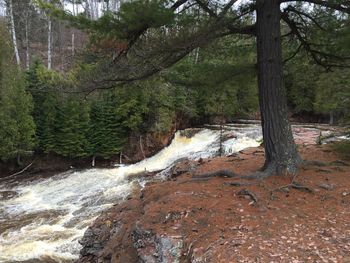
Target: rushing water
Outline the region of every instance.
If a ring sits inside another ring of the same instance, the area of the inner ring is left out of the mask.
[[[59,174],[50,178],[29,182],[20,182],[11,187],[5,183],[0,184],[0,262],[70,262],[77,258],[81,247],[78,241],[83,235],[85,230],[100,213],[128,196],[133,188],[143,183],[145,179],[135,178],[130,180],[129,175],[147,171],[151,172],[166,169],[180,159],[185,158],[195,159],[211,157],[218,154],[220,131],[211,129],[201,129],[191,137],[182,136],[183,132],[177,132],[171,144],[157,154],[136,164],[110,169],[90,169],[83,171],[76,171]],[[231,138],[225,140],[222,145],[225,154],[230,154],[241,150],[245,148],[258,146],[261,139],[261,131],[258,125],[253,124],[243,125],[230,125],[224,134],[224,138]],[[4,197],[4,192],[11,193],[11,197]]]

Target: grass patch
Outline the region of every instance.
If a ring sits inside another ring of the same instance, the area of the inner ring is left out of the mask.
[[[350,159],[350,142],[349,140],[345,140],[343,141],[337,142],[332,145],[333,150],[339,153],[342,157],[346,159]]]

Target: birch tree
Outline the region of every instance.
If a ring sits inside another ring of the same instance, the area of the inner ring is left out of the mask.
[[[29,39],[30,23],[30,10],[29,6],[27,7],[25,11],[25,36],[26,54],[26,69],[29,70],[30,64],[30,43]],[[29,3],[30,6],[31,2],[31,0]]]
[[[47,68],[50,70],[52,67],[52,20],[50,16],[51,15],[47,15],[48,31],[48,39],[47,56]]]
[[[13,5],[12,0],[7,0],[8,13],[10,21],[10,26],[12,38],[12,40],[15,56],[17,65],[20,66],[20,58],[18,48],[16,33],[15,23],[14,18]]]

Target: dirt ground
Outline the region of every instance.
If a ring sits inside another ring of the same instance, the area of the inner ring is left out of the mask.
[[[180,238],[184,243],[180,262],[293,262],[350,262],[350,161],[342,159],[330,150],[330,146],[299,145],[299,151],[304,159],[322,161],[302,168],[296,177],[271,177],[260,181],[224,178],[213,178],[202,180],[193,180],[193,175],[225,168],[244,175],[255,171],[263,165],[264,153],[262,148],[251,148],[229,157],[219,157],[198,162],[193,170],[179,175],[171,180],[159,183],[150,183],[139,193],[124,203],[116,206],[96,221],[92,229],[99,230],[99,236],[91,237],[95,241],[100,238],[102,248],[93,256],[86,253],[81,262],[97,262],[97,258],[106,259],[110,262],[134,262],[144,251],[136,250],[131,238],[135,229],[144,229],[161,237]],[[106,227],[105,232],[109,234],[101,239],[102,226]],[[111,234],[117,226],[116,234]],[[294,187],[290,186],[292,180]]]

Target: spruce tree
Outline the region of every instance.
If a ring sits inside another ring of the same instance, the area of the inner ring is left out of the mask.
[[[88,127],[89,123],[89,113],[88,106],[84,103],[73,97],[68,99],[62,103],[61,107],[59,107],[58,115],[56,119],[56,128],[57,130],[55,136],[56,144],[54,150],[57,153],[64,156],[72,158],[75,157],[80,157],[88,155],[88,141],[86,137]]]
[[[0,159],[4,160],[15,157],[20,161],[20,156],[29,153],[32,149],[34,145],[35,126],[31,116],[32,106],[32,99],[25,89],[25,82],[24,77],[19,68],[15,65],[11,59],[11,48],[8,34],[6,32],[3,25],[0,23]]]
[[[33,115],[36,126],[36,133],[37,149],[38,151],[48,153],[53,151],[56,146],[56,120],[59,103],[58,99],[59,97],[55,87],[59,81],[58,74],[52,71],[48,71],[40,61],[35,61],[27,72],[27,88],[31,93],[33,97],[34,105]]]
[[[117,114],[117,104],[116,97],[109,95],[104,96],[102,100],[96,101],[92,104],[90,116],[91,116],[90,122],[89,139],[91,147],[91,152],[93,156],[99,156],[104,158],[108,158],[120,152],[125,142],[126,135]]]

